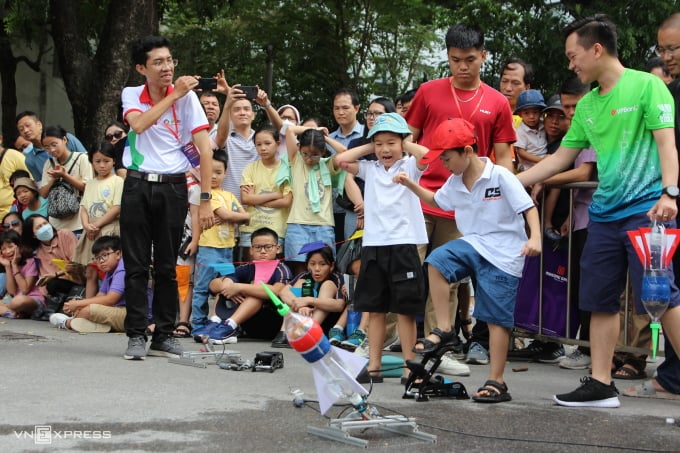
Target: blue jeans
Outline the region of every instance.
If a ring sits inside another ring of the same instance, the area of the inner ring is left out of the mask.
[[[217,263],[232,263],[233,259],[233,248],[219,248],[199,246],[196,258],[192,304],[191,322],[194,327],[206,325],[208,318],[208,314],[209,308],[208,304],[209,288],[210,281],[219,275],[211,265]]]
[[[125,281],[125,296],[127,313],[125,320],[125,329],[128,336],[145,336],[149,313],[148,294],[149,273],[152,262],[151,252],[153,247],[153,270],[154,290],[152,306],[153,318],[156,325],[153,337],[171,334],[175,326],[179,296],[175,268],[187,211],[187,192],[186,183],[154,183],[130,177],[125,179],[121,202],[120,226],[122,249],[126,272]]]

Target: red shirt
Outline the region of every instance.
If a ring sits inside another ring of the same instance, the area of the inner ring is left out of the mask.
[[[468,102],[456,102],[453,92],[452,78],[443,78],[424,83],[419,87],[406,115],[407,123],[421,131],[418,143],[429,148],[431,134],[440,123],[450,118],[461,118],[471,122],[475,127],[478,137],[478,156],[483,157],[488,156],[495,143],[514,143],[516,138],[511,109],[508,101],[501,93],[482,82],[478,93]],[[429,165],[421,177],[420,186],[432,191],[437,191],[452,174],[446,169],[441,160],[437,159]],[[421,202],[424,213],[442,217],[453,218],[453,212],[436,209]],[[469,100],[475,91],[456,90],[461,98]]]

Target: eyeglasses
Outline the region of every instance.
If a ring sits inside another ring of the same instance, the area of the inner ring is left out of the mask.
[[[252,248],[256,251],[262,251],[264,250],[268,252],[273,250],[273,249],[278,246],[275,244],[268,244],[264,245],[252,245]]]
[[[12,228],[10,227],[15,227],[19,225],[21,225],[22,222],[19,220],[12,220],[14,221],[10,221],[10,223],[3,223],[2,226],[5,229]]]
[[[367,119],[374,119],[385,113],[386,112],[374,112],[368,111],[364,113],[364,118]]]
[[[169,58],[164,60],[162,59],[155,60],[150,63],[150,65],[157,69],[161,69],[166,66],[171,67],[169,68],[177,67],[179,63],[177,59]]]
[[[111,134],[107,134],[105,135],[105,139],[106,141],[110,141],[114,139],[119,139],[123,136],[124,132],[125,131],[119,130]]]
[[[93,261],[100,263],[102,263],[112,254],[116,252],[111,251],[113,252],[107,252],[100,255],[96,256],[93,257]]]
[[[566,118],[567,117],[563,114],[557,113],[546,113],[545,115],[544,113],[544,118],[547,119],[558,120],[562,120]]]
[[[321,155],[319,154],[311,154],[303,152],[301,152],[302,157],[306,159],[309,159],[313,161],[319,161],[321,157]]]
[[[657,45],[654,50],[657,56],[664,57],[667,53],[670,57],[671,56],[679,49],[680,49],[680,45],[676,46],[672,46],[665,48]]]

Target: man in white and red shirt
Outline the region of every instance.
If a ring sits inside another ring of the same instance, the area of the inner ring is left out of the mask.
[[[172,57],[167,38],[148,36],[133,43],[132,57],[136,70],[146,78],[146,83],[141,86],[124,88],[122,92],[123,117],[130,127],[122,162],[128,170],[121,202],[120,223],[123,255],[126,267],[125,297],[127,305],[125,328],[129,340],[124,359],[141,360],[146,357],[146,334],[148,309],[147,290],[150,265],[154,268],[153,316],[155,327],[148,355],[179,358],[183,349],[172,336],[178,303],[178,292],[175,269],[187,207],[186,173],[191,166],[201,166],[202,193],[199,210],[201,227],[210,228],[214,222],[210,206],[210,183],[212,167],[212,150],[208,134],[209,125],[205,114],[193,89],[199,82],[194,76],[181,76],[173,83],[174,69],[177,63]]]

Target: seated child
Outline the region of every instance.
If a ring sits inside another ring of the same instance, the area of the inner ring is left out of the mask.
[[[110,331],[119,332],[125,332],[124,323],[126,312],[124,295],[125,287],[125,270],[122,255],[120,237],[116,236],[100,236],[93,244],[91,249],[99,269],[105,273],[103,280],[98,292],[94,297],[82,299],[72,299],[64,303],[63,310],[65,314],[57,313],[50,316],[50,322],[57,327],[63,329],[68,329],[83,333],[105,333]]]
[[[22,206],[21,215],[23,219],[24,219],[33,214],[40,214],[46,217],[48,216],[47,208],[48,206],[47,200],[40,195],[36,184],[32,179],[25,177],[21,177],[16,179],[13,185],[15,197],[18,204]]]
[[[32,255],[31,250],[21,246],[21,238],[15,230],[8,230],[0,233],[0,264],[4,267],[6,278],[6,286],[7,294],[14,297],[5,299],[8,304],[0,303],[0,316],[11,318],[22,318],[30,316],[37,311],[41,311],[45,306],[45,300],[40,290],[36,285],[39,273],[36,262]]]
[[[435,310],[438,329],[443,333],[451,328],[451,315],[448,310],[449,284],[471,276],[475,284],[475,304],[473,316],[479,320],[487,322],[490,334],[490,363],[488,381],[471,397],[475,402],[496,403],[512,400],[503,377],[511,330],[514,326],[514,311],[517,289],[524,263],[524,256],[535,256],[541,252],[540,223],[538,213],[530,197],[515,175],[485,158],[477,157],[475,128],[465,120],[454,118],[439,124],[432,137],[432,147],[422,162],[428,164],[438,157],[453,174],[435,194],[422,187],[405,173],[395,175],[395,181],[405,185],[427,204],[446,210],[455,210],[458,226],[463,236],[434,249],[426,260],[430,294]],[[436,346],[444,343],[444,336],[431,333],[429,338],[417,340],[420,344],[432,343]],[[527,240],[525,220],[518,214],[525,214],[531,237]]]
[[[210,283],[210,292],[219,295],[215,308],[216,316],[212,320],[207,334],[213,343],[221,344],[235,342],[238,327],[242,328],[249,337],[271,340],[280,329],[282,318],[275,310],[260,282],[254,281],[256,273],[256,264],[250,263],[237,267],[234,274],[213,279]],[[251,235],[250,257],[254,261],[265,261],[276,260],[280,249],[277,233],[271,229],[264,227],[254,231]],[[265,282],[275,294],[279,294],[292,277],[291,271],[283,262],[279,262],[269,279]]]
[[[280,293],[280,297],[283,302],[290,306],[292,310],[306,316],[312,317],[320,324],[324,323],[331,313],[341,313],[344,309],[346,304],[343,277],[335,268],[335,262],[333,251],[329,246],[309,252],[306,257],[306,271],[296,276]],[[284,331],[282,329],[272,341],[271,346],[275,348],[290,348]],[[308,287],[311,291],[311,295],[305,294]],[[335,325],[335,320],[330,320],[332,322],[329,327]],[[324,331],[329,331],[327,327]]]

